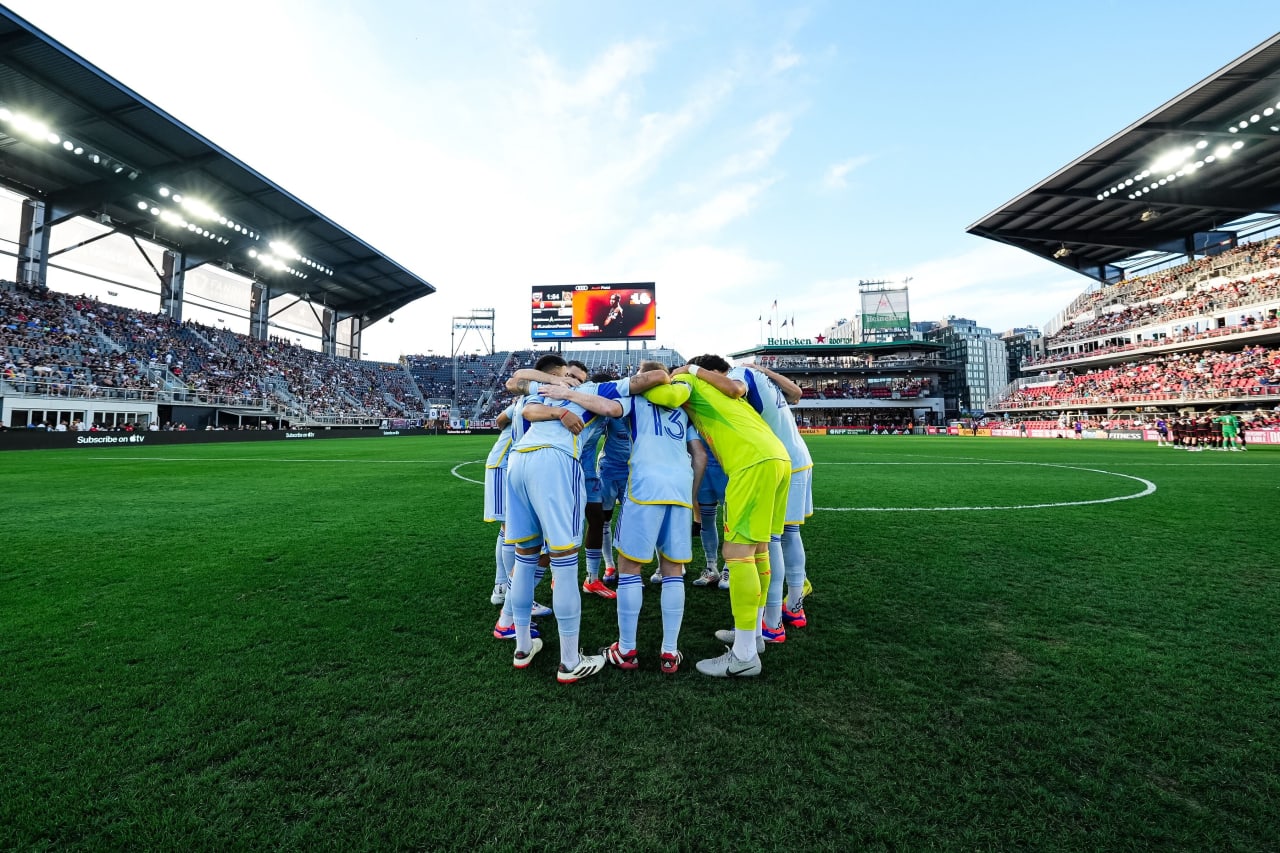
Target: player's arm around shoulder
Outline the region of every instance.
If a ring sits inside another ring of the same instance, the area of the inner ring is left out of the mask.
[[[802,397],[802,388],[789,378],[766,367],[753,363],[749,363],[745,365],[762,373],[777,385],[789,405],[796,405]]]
[[[574,403],[584,409],[597,415],[608,417],[619,417],[622,413],[622,406],[617,400],[605,398],[594,393],[586,393],[572,389],[562,385],[553,385],[542,388],[542,395],[549,399],[558,399]]]
[[[530,394],[530,383],[549,384],[560,384],[572,387],[578,385],[578,380],[570,376],[560,376],[531,368],[520,368],[505,383],[506,391],[515,394]]]
[[[730,377],[726,374],[708,369],[701,369],[695,373],[690,371],[694,377],[707,383],[726,396],[735,399],[745,397],[748,392],[746,383]]]

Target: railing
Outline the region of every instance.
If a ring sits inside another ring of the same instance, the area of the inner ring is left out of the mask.
[[[1239,402],[1255,401],[1261,398],[1280,399],[1280,386],[1254,386],[1245,394],[1236,389],[1207,389],[1162,393],[1125,394],[1103,396],[1078,396],[1032,401],[1006,401],[992,407],[987,411],[1003,411],[1037,409],[1056,410],[1067,408],[1076,408],[1112,406],[1121,404],[1166,403]]]
[[[1188,343],[1234,335],[1255,333],[1272,329],[1280,328],[1280,319],[1265,321],[1248,326],[1234,326],[1212,329],[1207,331],[1188,334],[1173,334],[1163,339],[1143,341],[1098,348],[1087,352],[1080,352],[1046,357],[1039,360],[1022,362],[1022,370],[1028,370],[1053,365],[1060,365],[1075,361],[1083,361],[1099,357],[1142,351],[1166,349],[1175,349]]]
[[[21,377],[5,377],[3,381],[18,394],[51,398],[97,400],[120,400],[145,403],[174,404],[261,409],[264,413],[275,411],[265,398],[218,394],[213,392],[189,389],[181,390],[104,386],[93,383],[71,382],[55,378]]]

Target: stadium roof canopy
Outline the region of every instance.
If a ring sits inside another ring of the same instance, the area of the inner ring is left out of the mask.
[[[335,310],[341,316],[362,316],[364,327],[418,298],[435,292],[435,288],[0,5],[0,183],[46,204],[48,225],[77,216],[94,216],[114,229],[184,253],[187,269],[209,262],[269,284],[271,297],[290,293]]]
[[[1178,256],[1212,254],[1236,233],[1250,233],[1275,222],[1280,211],[1280,37],[1279,33],[967,228],[968,232],[1017,247],[1103,282],[1116,282],[1125,271],[1154,265]]]

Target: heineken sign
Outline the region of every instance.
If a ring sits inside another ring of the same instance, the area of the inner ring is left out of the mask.
[[[766,346],[808,346],[831,345],[852,345],[856,343],[853,338],[828,338],[819,334],[816,339],[812,338],[766,338]]]

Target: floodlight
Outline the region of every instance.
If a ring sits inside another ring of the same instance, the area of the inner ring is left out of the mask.
[[[1143,222],[1153,221],[1157,219],[1161,216],[1160,212],[1152,208],[1148,208],[1143,211],[1140,216],[1140,220]]]
[[[1061,259],[1071,255],[1071,250],[1066,247],[1064,242],[1057,251],[1055,251],[1052,255],[1054,259]]]

